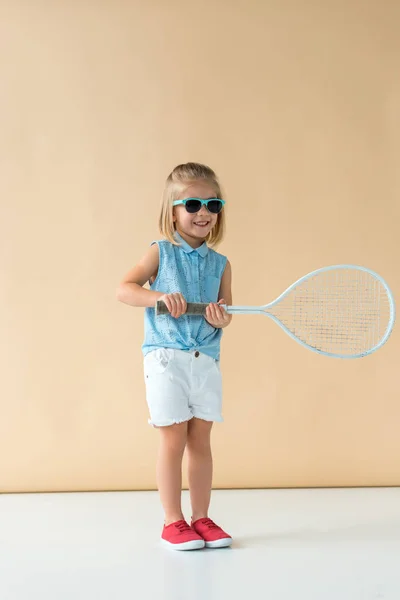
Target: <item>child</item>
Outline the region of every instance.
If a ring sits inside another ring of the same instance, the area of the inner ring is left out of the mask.
[[[210,248],[222,240],[224,229],[224,204],[218,179],[209,167],[194,162],[177,166],[167,179],[159,221],[160,232],[165,239],[153,243],[147,253],[122,281],[117,294],[119,300],[132,306],[145,307],[145,338],[143,346],[146,393],[150,416],[149,423],[160,430],[160,447],[157,468],[157,482],[161,500],[165,513],[165,523],[162,535],[163,543],[176,550],[191,550],[205,547],[217,548],[231,545],[233,539],[208,517],[212,483],[212,460],[210,437],[213,421],[221,421],[222,388],[219,361],[222,329],[230,323],[232,317],[219,305],[232,304],[231,283],[231,266],[225,257]],[[184,519],[181,508],[182,460],[185,447],[188,454],[188,475],[192,513],[191,526]],[[185,315],[187,302],[208,302],[206,317]],[[170,314],[156,317],[154,308],[157,300],[164,300]],[[150,284],[150,290],[142,288],[148,280]]]

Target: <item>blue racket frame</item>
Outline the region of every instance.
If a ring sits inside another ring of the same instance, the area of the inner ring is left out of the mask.
[[[357,265],[347,264],[342,265],[334,265],[317,269],[305,275],[296,281],[271,303],[259,307],[249,306],[241,306],[229,307],[222,305],[229,314],[262,314],[274,320],[291,338],[304,347],[318,354],[330,357],[346,359],[360,358],[371,354],[383,346],[389,338],[394,326],[396,315],[396,311],[394,297],[392,292],[385,280],[376,272],[368,268]],[[301,283],[315,275],[335,269],[356,269],[370,274],[380,282],[387,292],[390,309],[390,318],[384,334],[380,342],[370,349],[361,353],[351,355],[347,354],[339,354],[323,351],[310,345],[296,337],[276,316],[265,311],[278,303],[283,298],[290,293],[291,290]]]

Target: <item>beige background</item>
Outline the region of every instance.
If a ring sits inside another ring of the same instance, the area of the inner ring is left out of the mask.
[[[157,234],[158,207],[164,179],[177,163],[189,160],[207,162],[218,172],[227,193],[228,233],[220,251],[228,255],[233,266],[235,303],[257,304],[271,300],[297,278],[315,268],[338,262],[361,263],[379,271],[399,294],[400,148],[400,3],[346,0],[307,1],[286,0],[128,1],[0,1],[0,187],[1,214],[0,359],[0,491],[131,489],[154,488],[157,435],[147,424],[141,357],[143,311],[116,303],[114,290],[123,274],[134,264]],[[225,379],[225,424],[214,427],[215,487],[400,485],[400,385],[398,375],[399,329],[380,352],[359,361],[340,361],[319,357],[291,341],[272,321],[258,317],[236,317],[224,336],[222,362]]]

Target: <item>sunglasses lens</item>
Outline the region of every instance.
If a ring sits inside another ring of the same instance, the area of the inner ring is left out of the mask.
[[[201,203],[199,200],[193,199],[189,199],[191,200],[187,200],[185,205],[188,213],[195,213],[199,211],[201,207]]]
[[[209,201],[207,206],[209,211],[214,214],[217,214],[221,212],[223,206],[221,201],[219,200],[213,200]]]

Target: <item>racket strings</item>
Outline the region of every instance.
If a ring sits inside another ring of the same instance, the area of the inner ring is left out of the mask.
[[[390,305],[387,293],[383,285],[368,272],[341,269],[319,273],[294,288],[268,311],[275,315],[294,335],[307,344],[322,351],[345,355],[360,354],[376,346],[385,334],[390,318]]]

